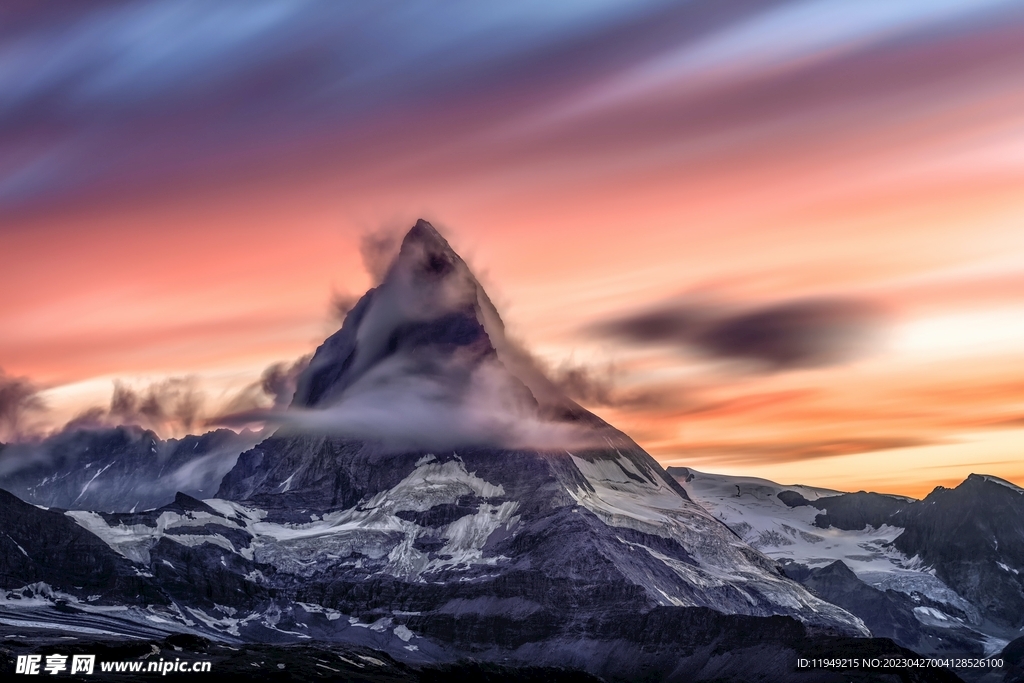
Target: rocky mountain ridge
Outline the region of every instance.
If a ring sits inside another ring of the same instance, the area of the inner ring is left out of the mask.
[[[788,574],[816,595],[861,617],[870,629],[922,654],[970,653],[976,656],[993,656],[1024,632],[1019,603],[1024,587],[1024,558],[1019,554],[1024,518],[1024,490],[994,476],[971,475],[955,489],[938,488],[922,500],[862,492],[848,494],[802,486],[786,486],[760,479],[711,474],[688,468],[669,468],[693,498],[742,537],[781,564]]]

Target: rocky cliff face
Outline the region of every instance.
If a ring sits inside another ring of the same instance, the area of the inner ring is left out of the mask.
[[[18,636],[5,653],[98,652],[110,659],[137,659],[165,650],[164,656],[215,660],[224,674],[284,663],[291,681],[318,662],[366,680],[390,680],[398,670],[409,680],[439,680],[464,672],[493,679],[582,680],[574,671],[591,671],[606,680],[746,681],[751,679],[803,682],[835,680],[835,672],[795,669],[796,658],[851,656],[901,657],[910,654],[887,641],[830,634],[789,617],[729,615],[706,607],[653,606],[635,576],[627,577],[598,547],[581,548],[578,541],[597,520],[585,517],[556,520],[517,537],[519,566],[505,567],[501,557],[483,557],[484,571],[473,571],[469,554],[448,570],[425,572],[417,582],[382,570],[396,558],[370,549],[371,529],[353,527],[351,511],[309,525],[268,522],[266,512],[225,500],[199,501],[180,494],[172,504],[142,514],[42,511],[11,496],[0,497],[0,521],[21,520],[3,557],[26,558],[3,566],[8,587],[32,577],[37,582],[0,591],[0,634]],[[639,550],[645,543],[673,552],[667,543],[623,530],[620,535]],[[905,680],[956,680],[944,671],[912,672]],[[347,561],[336,562],[343,542],[364,544]],[[851,671],[843,680],[882,680],[877,673]],[[433,512],[428,524],[442,520],[447,509]],[[316,544],[288,545],[304,536]],[[639,569],[646,563],[641,554],[633,563]],[[249,660],[230,653],[249,652]]]
[[[29,598],[41,594],[52,596],[61,591],[77,594],[92,603],[109,604],[113,602],[135,604],[148,601],[165,602],[156,587],[133,564],[102,541],[59,511],[44,510],[24,502],[6,491],[0,492],[0,589],[25,589],[24,595],[19,593],[14,599]]]
[[[815,519],[815,525],[824,529],[831,527],[849,531],[886,526],[903,530],[892,540],[891,547],[933,571],[936,577],[976,606],[983,617],[1013,630],[1024,626],[1024,489],[993,476],[973,474],[953,490],[939,486],[922,501],[862,492],[820,498],[814,501],[789,500],[792,506],[806,504],[822,511]]]

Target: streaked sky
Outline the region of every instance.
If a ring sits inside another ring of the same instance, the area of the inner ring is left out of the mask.
[[[456,2],[148,1],[144,2],[13,2],[0,6],[0,383],[38,387],[42,402],[19,417],[20,428],[51,429],[110,398],[114,380],[136,387],[187,377],[214,413],[272,364],[308,354],[333,328],[331,301],[371,286],[358,246],[366,233],[407,228],[421,216],[438,226],[477,272],[511,328],[588,406],[627,432],[663,463],[852,490],[863,488],[918,496],[981,471],[1024,484],[1024,3],[986,0]]]

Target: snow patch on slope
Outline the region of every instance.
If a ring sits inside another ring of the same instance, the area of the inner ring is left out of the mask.
[[[773,559],[795,561],[813,568],[825,566],[841,559],[859,576],[866,573],[921,572],[920,568],[912,567],[912,560],[888,545],[903,532],[902,528],[886,525],[876,528],[868,526],[864,530],[849,531],[830,527],[825,530],[814,525],[815,518],[822,511],[810,506],[788,507],[777,495],[783,491],[796,491],[809,500],[841,494],[833,491],[802,486],[783,486],[763,479],[706,474],[689,469],[693,477],[681,478],[680,483],[690,496],[749,543]]]
[[[380,572],[408,579],[444,569],[468,568],[473,565],[493,565],[502,558],[495,556],[485,557],[483,549],[492,533],[501,528],[510,531],[518,522],[518,501],[499,501],[505,494],[502,486],[492,484],[467,471],[463,462],[456,457],[442,463],[433,456],[424,456],[407,476],[393,487],[352,508],[327,514],[307,523],[279,523],[256,521],[248,527],[255,535],[256,559],[300,575],[308,575],[334,563],[352,562],[357,566],[374,565]],[[396,515],[400,512],[425,512],[439,505],[454,504],[467,496],[482,499],[475,511],[436,529],[429,529]],[[416,542],[423,537],[434,538],[443,545],[433,552],[417,549]]]
[[[466,471],[465,467],[461,460],[455,459],[440,463],[430,461],[426,462],[422,462],[408,475],[391,489],[379,493],[362,507],[369,508],[379,508],[391,511],[409,510],[418,511],[425,511],[436,505],[456,501],[460,497],[466,495],[475,495],[484,498],[492,498],[504,496],[504,491],[501,485],[493,485]]]
[[[75,510],[64,512],[67,516],[102,540],[112,549],[133,562],[148,565],[150,560],[149,550],[162,538],[166,538],[182,545],[193,546],[208,542],[222,547],[232,552],[237,552],[229,540],[223,536],[215,534],[167,534],[167,530],[191,527],[201,527],[212,523],[222,525],[230,522],[223,517],[202,511],[192,511],[182,514],[171,511],[164,511],[155,519],[155,527],[140,523],[111,525],[100,514],[88,511]],[[244,549],[240,554],[247,555]]]

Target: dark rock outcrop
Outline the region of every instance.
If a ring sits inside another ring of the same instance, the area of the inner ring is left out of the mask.
[[[815,520],[815,526],[824,529],[831,527],[846,530],[860,530],[868,526],[879,527],[885,524],[893,524],[903,510],[908,509],[916,501],[896,496],[866,492],[861,492],[822,497],[812,501],[795,491],[788,490],[777,493],[777,498],[790,507],[810,506],[823,511]]]
[[[998,657],[1003,659],[1005,674],[1004,673],[1003,683],[1024,683],[1024,636],[1023,636],[1012,641],[999,653]]]

